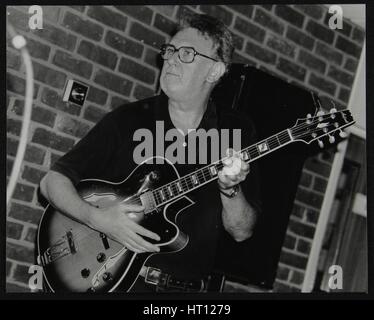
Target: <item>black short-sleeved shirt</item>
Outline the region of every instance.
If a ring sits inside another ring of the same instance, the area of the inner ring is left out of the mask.
[[[175,128],[170,118],[168,107],[168,98],[162,94],[157,96],[121,106],[104,116],[89,133],[76,144],[74,148],[54,163],[51,169],[68,177],[76,185],[81,179],[100,179],[113,182],[123,181],[138,165],[133,158],[133,151],[140,142],[133,139],[133,135],[136,130],[141,128],[150,130],[155,135],[156,121],[164,121],[164,130]],[[176,253],[155,255],[148,259],[146,265],[157,267],[170,274],[192,278],[207,275],[213,266],[217,242],[220,232],[224,232],[221,215],[222,207],[220,195],[215,181],[187,195],[196,203],[178,215],[177,224],[189,237],[188,246]],[[222,129],[241,129],[241,144],[243,148],[256,142],[255,132],[251,121],[231,110],[227,111],[218,110],[211,99],[198,128],[208,130],[213,128]],[[259,212],[261,207],[260,198],[259,177],[257,165],[253,162],[250,173],[242,184],[243,191],[247,199]],[[198,168],[196,164],[174,163],[181,177]],[[165,141],[164,147],[165,151],[172,142]],[[193,150],[197,155],[199,150]],[[189,141],[186,136],[185,142]]]

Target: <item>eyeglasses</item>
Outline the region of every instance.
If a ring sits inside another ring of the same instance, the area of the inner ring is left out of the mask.
[[[180,61],[184,63],[192,63],[194,60],[196,55],[200,55],[201,56],[212,60],[217,62],[219,61],[215,59],[205,55],[198,52],[192,47],[183,46],[179,48],[177,48],[173,45],[169,44],[166,44],[162,45],[160,50],[160,54],[163,60],[167,60],[171,58],[177,50]]]

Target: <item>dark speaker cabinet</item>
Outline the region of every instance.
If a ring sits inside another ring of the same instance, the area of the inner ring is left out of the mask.
[[[272,288],[276,273],[279,259],[303,166],[306,158],[317,151],[315,147],[299,142],[290,144],[272,153],[257,160],[260,168],[263,210],[259,219],[253,236],[249,239],[242,242],[236,242],[224,231],[220,240],[215,265],[215,272],[221,274],[232,280],[261,286],[265,288]],[[262,71],[242,64],[234,64],[230,71],[216,87],[212,94],[219,108],[233,108],[248,115],[254,121],[259,141],[294,125],[298,118],[305,118],[308,113],[314,114],[318,105],[316,96],[309,91],[286,82]]]

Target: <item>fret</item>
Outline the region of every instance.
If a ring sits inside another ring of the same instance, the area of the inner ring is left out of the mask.
[[[292,140],[291,139],[291,138],[288,132],[288,130],[285,130],[281,132],[277,135],[279,140],[281,144],[284,144]]]
[[[204,169],[200,169],[197,173],[198,175],[200,184],[201,184],[207,181],[205,174],[205,170]]]
[[[164,186],[161,187],[163,193],[165,197],[165,200],[168,200],[169,196],[167,188]]]
[[[279,134],[275,135],[275,136],[277,139],[279,145],[283,144],[281,143],[279,138]]]
[[[202,170],[200,170],[196,172],[197,182],[197,184],[201,184],[205,182],[205,178]]]
[[[267,139],[268,143],[268,145],[270,148],[271,149],[278,147],[279,145],[278,141],[277,141],[275,136],[273,136]]]
[[[175,183],[175,188],[177,193],[179,194],[184,192],[184,189],[181,184],[179,180],[177,180],[179,181]]]
[[[162,201],[165,201],[166,199],[163,189],[162,188],[159,192],[161,196]]]
[[[157,190],[153,192],[155,193],[153,194],[156,194],[157,203],[158,201],[160,205],[163,201],[162,196],[161,198],[160,192],[161,191]]]
[[[205,182],[210,180],[209,170],[208,172],[207,168],[204,168],[200,170],[202,179],[203,180],[199,182],[204,183],[205,183]]]
[[[165,195],[167,200],[170,200],[168,199],[172,197],[171,196],[169,192],[169,188],[168,190],[167,186],[163,186],[162,189]]]
[[[158,190],[154,190],[152,193],[154,197],[156,204],[157,205],[161,204],[162,202],[157,191]]]
[[[217,178],[219,172],[224,166],[221,159],[216,162],[186,175],[175,181],[153,190],[149,197],[144,199],[155,206],[159,206],[168,201],[185,193]],[[271,152],[281,146],[289,142],[293,141],[291,134],[287,128],[286,130],[254,144],[240,151],[240,155],[244,161],[254,160],[263,155]]]
[[[251,146],[248,148],[248,152],[251,158],[255,158],[259,156],[260,155],[258,151],[256,146]]]
[[[171,188],[171,186],[170,184],[167,188],[170,195],[172,198],[174,196],[173,192]]]
[[[163,201],[163,200],[159,192],[156,192],[157,196],[157,198],[161,204]]]
[[[186,176],[183,180],[184,180],[183,183],[185,187],[186,190],[184,191],[187,191],[193,188],[193,184],[191,180],[190,176]]]
[[[181,193],[183,192],[183,189],[181,185],[180,181],[179,181],[176,183],[178,191]]]
[[[211,178],[210,173],[208,168],[203,168],[201,171],[204,178],[204,182],[211,180]]]
[[[179,191],[175,182],[174,182],[170,184],[170,186],[174,195],[175,196],[179,194]]]
[[[188,189],[187,181],[185,177],[183,177],[180,179],[180,183],[183,189],[183,192],[187,192],[189,188]]]

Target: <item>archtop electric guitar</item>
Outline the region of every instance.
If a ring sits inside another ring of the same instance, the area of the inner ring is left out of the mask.
[[[38,263],[42,266],[46,286],[53,292],[97,292],[130,291],[147,259],[154,254],[172,253],[182,250],[188,243],[188,236],[179,229],[176,223],[176,216],[195,203],[186,196],[190,191],[195,190],[217,179],[218,173],[223,167],[222,159],[181,177],[175,167],[166,159],[164,165],[156,165],[152,158],[135,168],[131,174],[122,182],[116,183],[95,179],[83,179],[77,186],[77,190],[82,199],[97,207],[105,208],[120,203],[129,203],[142,205],[146,208],[142,217],[134,218],[138,223],[159,235],[161,240],[146,239],[159,247],[161,252],[153,253],[148,252],[137,254],[102,233],[64,215],[49,204],[41,219],[37,235],[38,255]],[[318,139],[318,144],[323,148],[323,142],[327,137],[330,144],[335,142],[334,134],[338,132],[342,138],[345,134],[342,129],[353,124],[354,120],[348,110],[338,111],[332,109],[329,114],[319,114],[300,119],[291,127],[239,151],[243,160],[249,163],[291,143],[299,141],[309,144]]]

